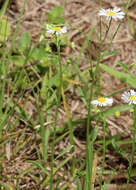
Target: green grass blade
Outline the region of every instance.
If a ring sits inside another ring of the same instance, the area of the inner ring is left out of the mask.
[[[103,64],[100,64],[100,66],[103,70],[107,72],[111,75],[123,82],[130,85],[131,87],[136,88],[136,79],[135,75],[131,74],[129,74],[122,72],[116,70],[110,67]]]
[[[55,175],[59,169],[65,165],[71,158],[69,157],[67,158],[60,163],[57,167],[57,168],[53,170],[53,175]],[[48,184],[49,181],[51,176],[51,173],[50,173],[47,178],[43,181],[42,186],[43,187],[47,184]]]
[[[66,148],[57,156],[55,160],[56,160],[61,157],[67,152],[71,150],[73,147],[73,145],[70,145]]]
[[[2,18],[3,17],[8,6],[9,0],[5,0],[5,1],[1,9],[0,10],[0,17]]]
[[[116,106],[109,109],[109,108],[103,112],[103,113],[106,118],[111,116],[115,115],[115,114],[118,110],[119,112],[124,111],[130,110],[132,106],[128,105],[123,105],[119,106]],[[84,117],[86,118],[82,118],[74,121],[71,121],[71,124],[73,128],[76,127],[77,127],[82,124],[85,123],[86,123],[87,119],[87,117]],[[57,128],[57,129],[56,133],[59,134],[61,134],[68,130],[68,125],[67,123],[61,127]],[[97,118],[100,113],[95,114],[91,115],[91,120],[95,119],[96,118]]]
[[[77,186],[77,190],[82,190],[82,188],[79,178],[77,176],[76,180]]]

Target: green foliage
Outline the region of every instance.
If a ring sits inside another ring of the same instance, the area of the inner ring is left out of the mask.
[[[31,39],[29,32],[24,32],[20,38],[18,42],[18,47],[21,52],[24,53],[24,51],[28,49],[30,47]]]
[[[118,63],[124,70],[125,71],[129,73],[130,73],[130,71],[128,67],[126,67],[128,66],[123,63],[124,62],[118,61]]]
[[[4,15],[8,6],[9,0],[5,0],[3,5],[1,9],[0,10],[0,18],[3,18]]]
[[[76,180],[77,186],[77,190],[82,190],[82,188],[79,178],[77,176]]]
[[[78,94],[83,102],[86,106],[87,108],[88,105],[83,91],[82,88],[78,87]]]
[[[112,142],[111,140],[112,144],[113,148],[114,146],[115,151],[122,155],[122,157],[123,157],[128,160],[128,157],[126,152],[121,148],[120,149],[120,145],[119,147],[117,141],[115,138],[112,138]]]
[[[103,112],[103,113],[106,118],[111,116],[115,115],[116,112],[119,111],[117,112],[125,111],[129,110],[132,106],[127,104],[128,105],[124,105],[116,106],[112,107]]]
[[[93,143],[96,139],[98,134],[98,126],[96,125],[92,131],[91,135],[91,139]]]
[[[100,66],[103,70],[107,72],[111,75],[123,82],[130,85],[131,87],[136,88],[136,79],[135,75],[131,74],[127,74],[123,72],[118,71],[106,65],[102,64],[100,64]],[[124,67],[124,64],[123,66],[126,70],[127,68]]]
[[[0,20],[0,41],[6,41],[8,38],[10,34],[10,25],[7,20]]]
[[[68,146],[57,156],[55,160],[59,159],[61,157],[68,152],[73,148],[73,145],[70,145]]]
[[[15,65],[19,67],[23,66],[25,61],[24,59],[25,58],[20,55],[14,55],[16,56],[12,56],[11,59]]]
[[[48,21],[48,23],[53,24],[63,24],[65,20],[63,14],[63,7],[61,6],[58,6],[54,7],[51,11],[46,14]]]
[[[102,57],[111,56],[109,55],[114,55],[120,52],[120,50],[113,50],[115,51],[107,52],[102,54]]]

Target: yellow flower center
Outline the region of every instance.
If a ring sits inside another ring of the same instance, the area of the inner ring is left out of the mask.
[[[136,96],[130,96],[129,99],[131,101],[136,100]]]
[[[53,30],[56,31],[60,31],[61,29],[61,27],[54,27]]]
[[[112,11],[110,11],[106,14],[109,16],[115,16],[116,13]]]
[[[106,102],[106,98],[102,97],[98,98],[98,101],[102,103],[105,102]]]

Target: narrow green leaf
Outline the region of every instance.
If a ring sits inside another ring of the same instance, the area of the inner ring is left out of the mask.
[[[10,34],[10,25],[7,20],[0,20],[0,40],[2,41],[6,41],[8,38]]]
[[[88,105],[86,100],[84,94],[83,90],[79,87],[78,88],[78,93],[81,99],[86,106]]]
[[[56,160],[61,157],[67,152],[71,150],[73,147],[73,145],[70,145],[66,148],[57,156],[55,160]]]
[[[39,166],[35,165],[37,164],[33,165],[22,172],[19,173],[18,177],[21,177],[29,173],[33,170]],[[36,161],[31,161],[34,162]]]
[[[130,110],[132,106],[128,105],[123,105],[119,106],[116,106],[109,109],[109,108],[103,112],[103,113],[106,118],[111,116],[115,115],[115,114],[118,110],[119,112],[124,111]],[[84,118],[83,118],[73,121],[71,121],[71,124],[73,128],[76,127],[77,127],[83,123],[86,123],[87,119],[87,117]],[[67,123],[61,127],[57,128],[57,134],[61,134],[68,130],[68,123]],[[96,114],[95,114],[91,116],[91,120],[92,120],[98,117],[99,113],[98,113]]]
[[[21,51],[23,52],[28,48],[29,48],[31,42],[31,38],[29,32],[24,32],[18,42],[18,46]]]
[[[111,68],[112,67],[107,66],[103,64],[100,64],[100,66],[103,70],[107,72],[111,75],[123,82],[129,84],[131,87],[136,88],[136,79],[135,75],[131,74],[127,74],[123,72],[121,72]]]
[[[102,54],[102,57],[106,57],[107,56],[116,54],[120,52],[120,50],[113,50],[115,51],[107,52]]]
[[[17,55],[12,56],[11,58],[13,62],[16,66],[21,67],[24,65],[25,61],[24,57]]]
[[[125,71],[129,73],[130,72],[128,67],[126,67],[128,66],[123,63],[124,62],[118,61],[118,63]]]
[[[59,169],[63,167],[63,166],[72,158],[68,157],[66,159],[61,162],[60,163],[54,170],[53,173],[53,175],[55,175]],[[43,180],[42,187],[43,187],[49,182],[51,175],[50,173],[44,181]]]
[[[120,111],[125,111],[129,110],[132,106],[127,104],[127,105],[116,106],[108,109],[105,111],[103,113],[105,117],[109,117],[115,115],[115,114],[117,111],[122,112]]]
[[[5,0],[5,1],[1,9],[0,10],[0,17],[2,18],[4,15],[8,6],[9,0]]]
[[[48,80],[47,73],[45,73],[42,84],[41,93],[41,95],[42,99],[46,99],[47,95],[48,87],[47,89]]]
[[[48,171],[45,169],[45,166],[44,168],[41,162],[42,161],[36,161],[30,160],[29,162],[33,164],[33,166],[35,166],[41,169],[41,170],[44,174],[49,175]]]
[[[77,186],[77,190],[82,190],[82,188],[79,178],[77,176],[76,180]]]
[[[91,140],[94,142],[96,140],[98,133],[98,126],[96,125],[93,130],[91,136]]]
[[[124,158],[128,159],[127,153],[122,149],[119,147],[117,142],[114,137],[111,142],[116,152],[117,152],[123,156]]]

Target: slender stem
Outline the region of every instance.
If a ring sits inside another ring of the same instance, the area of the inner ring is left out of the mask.
[[[86,174],[87,172],[86,180],[87,190],[91,190],[92,188],[92,176],[91,178],[92,174],[92,160],[91,156],[92,157],[90,153],[90,149],[91,147],[91,152],[93,155],[93,147],[92,142],[90,147],[90,124],[91,113],[92,105],[91,107],[91,102],[93,95],[94,84],[93,83],[90,91],[90,96],[88,110],[87,124],[86,137],[87,147],[86,145],[87,154],[86,167],[87,165],[86,170],[87,170]]]
[[[117,28],[112,37],[105,51],[104,52],[104,53],[109,50],[111,46],[113,41],[115,38],[116,34],[117,34],[120,27],[122,23],[122,20],[117,27]]]
[[[102,115],[103,123],[103,154],[102,167],[102,173],[101,178],[100,189],[102,189],[102,183],[103,179],[102,179],[104,171],[105,160],[106,152],[106,119],[104,115]]]
[[[89,142],[91,141],[90,136],[90,127],[91,113],[92,107],[91,102],[93,98],[93,92],[95,84],[95,79],[92,72],[93,66],[92,58],[92,54],[91,49],[89,49],[90,65],[90,77],[92,77],[92,83],[90,89],[89,98],[88,113],[87,120],[86,137],[86,151],[87,155],[86,164],[86,190],[91,190],[92,188],[92,171],[93,155],[93,142]],[[90,43],[89,46],[91,45]]]
[[[101,16],[100,19],[100,42],[102,39],[102,25]]]
[[[131,0],[128,0],[127,4],[126,2],[125,10],[126,15],[127,14],[129,6],[131,2]]]
[[[62,74],[62,65],[61,61],[60,48],[60,42],[57,37],[58,36],[55,36],[56,38],[57,51],[58,55],[59,71],[59,82],[60,80],[58,91],[58,96],[56,108],[55,117],[53,132],[53,140],[51,150],[52,150],[51,159],[51,169],[50,184],[50,190],[53,190],[53,183],[54,167],[54,156],[55,148],[56,132],[57,119],[58,117],[59,107],[61,100],[61,96],[62,82],[63,84],[62,79],[63,81]]]
[[[70,115],[66,101],[66,100],[63,87],[62,88],[62,96],[64,107],[66,114],[68,122],[69,131],[70,143],[72,146],[71,153],[73,154],[74,152],[74,137],[72,125],[70,117]],[[73,155],[72,155],[72,174],[73,178],[74,176],[75,171],[74,173],[75,170],[75,159]]]
[[[98,50],[97,58],[97,62],[95,71],[94,75],[94,79],[96,78],[96,74],[98,76],[97,85],[98,86],[96,94],[98,95],[100,92],[100,77],[99,68],[101,57],[101,52],[102,46],[107,36],[110,29],[111,24],[112,20],[112,18],[111,18],[108,25],[107,30],[106,29],[105,35],[103,41],[101,38],[101,32],[100,35],[100,46]]]
[[[131,157],[129,163],[128,173],[127,184],[126,190],[130,189],[129,188],[129,186],[132,170],[133,164],[135,152],[136,150],[136,107],[134,104],[134,111],[133,115],[134,119],[133,128],[134,129],[133,136],[133,142],[132,146]]]
[[[101,46],[103,44],[109,32],[110,27],[112,22],[112,16],[111,18],[108,25],[107,29],[105,33],[104,39],[101,41]]]

